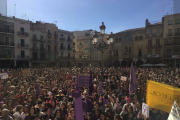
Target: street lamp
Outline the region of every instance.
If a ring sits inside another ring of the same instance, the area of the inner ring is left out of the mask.
[[[87,59],[87,55],[83,55],[82,60],[83,58],[83,69],[84,67],[84,60]]]
[[[101,61],[101,78],[100,80],[102,83],[103,79],[103,54],[105,50],[109,48],[112,44],[114,40],[113,39],[113,35],[111,31],[111,33],[107,38],[107,43],[103,40],[104,34],[105,36],[105,32],[106,26],[104,24],[104,22],[102,22],[102,25],[100,27],[100,36],[103,38],[100,40],[98,40],[98,36],[96,31],[92,37],[93,41],[92,39],[92,43],[94,46],[94,48],[98,49],[101,53],[102,56]]]

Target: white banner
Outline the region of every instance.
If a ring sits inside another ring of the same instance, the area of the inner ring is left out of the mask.
[[[172,107],[171,111],[169,115],[168,120],[180,120],[180,109],[176,101],[174,101],[174,103]]]
[[[1,73],[0,77],[1,75],[1,79],[7,79],[8,78],[8,74],[6,73]]]
[[[127,77],[123,76],[121,76],[121,80],[124,81],[128,80],[127,79]]]
[[[148,58],[158,58],[159,57],[158,54],[150,54],[149,53]]]
[[[146,115],[146,118],[149,118],[149,106],[147,104],[143,103],[142,106],[142,113],[145,117]]]
[[[172,58],[179,58],[179,55],[172,55]]]

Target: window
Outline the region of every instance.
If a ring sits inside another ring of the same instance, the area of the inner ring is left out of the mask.
[[[10,50],[5,50],[4,53],[6,55],[10,55]]]
[[[149,29],[149,34],[152,35],[152,29]]]
[[[139,36],[139,40],[143,40],[143,36]]]
[[[172,39],[170,39],[168,40],[167,41],[168,44],[172,44]]]
[[[156,45],[157,47],[160,46],[160,39],[156,39]]]
[[[138,36],[137,37],[136,35],[135,40],[138,40]]]
[[[172,35],[172,29],[168,29],[168,35]]]
[[[44,44],[41,43],[40,46],[41,49],[44,48]]]
[[[82,56],[79,56],[79,58],[82,58]]]
[[[63,38],[63,34],[61,34],[61,38]]]
[[[41,40],[43,40],[43,36],[41,36]]]
[[[24,32],[24,28],[22,26],[20,29],[21,32]]]
[[[21,58],[24,58],[25,56],[25,51],[23,50],[21,50]]]
[[[9,25],[5,25],[5,30],[8,31],[9,31]]]
[[[98,54],[95,54],[95,59],[98,59]]]
[[[175,24],[180,24],[180,19],[176,19],[175,22]]]
[[[70,53],[68,53],[68,58],[70,58]]]
[[[81,41],[79,45],[82,45]]]
[[[70,40],[70,36],[68,36],[68,40]]]
[[[50,29],[48,29],[48,35],[50,35]]]
[[[131,46],[129,46],[129,55],[131,55]]]
[[[68,50],[70,50],[70,44],[68,44]]]
[[[56,31],[54,31],[54,35],[56,35]]]
[[[148,50],[148,54],[152,54],[152,50]]]
[[[50,45],[48,45],[48,51],[50,51]]]
[[[157,34],[160,34],[160,28],[157,29]]]
[[[174,55],[179,55],[179,49],[174,49]]]
[[[128,53],[128,47],[126,45],[124,48],[124,55],[127,55]]]
[[[148,47],[151,47],[152,45],[152,40],[150,40],[152,39],[148,40]]]
[[[180,45],[180,39],[175,39],[175,44],[176,44]]]
[[[5,37],[5,45],[9,45],[10,43],[9,37]]]
[[[115,42],[118,42],[118,38],[117,37]]]
[[[33,47],[37,47],[37,43],[33,43]]]
[[[61,53],[61,57],[63,57],[63,53]]]
[[[173,20],[168,20],[168,25],[173,25]]]
[[[33,35],[33,39],[36,39],[36,35]]]
[[[63,43],[61,43],[61,49],[63,49]]]
[[[85,52],[89,52],[89,48],[85,48]]]
[[[25,42],[24,39],[21,39],[21,46],[25,46]]]
[[[85,36],[90,36],[90,33],[85,33]]]
[[[89,45],[89,41],[85,41],[84,43],[85,45]]]
[[[176,34],[180,34],[180,28],[176,28],[175,31]]]
[[[167,49],[167,55],[172,55],[172,49]]]
[[[51,60],[51,56],[52,55],[48,54],[48,60]]]
[[[54,51],[57,51],[57,46],[54,46]]]
[[[138,56],[141,57],[142,55],[142,49],[139,49],[138,52]]]
[[[116,50],[116,56],[118,56],[118,50]]]
[[[57,57],[55,53],[54,57],[55,61]]]
[[[131,34],[127,34],[129,35],[126,35],[126,41],[131,41],[132,39],[132,38]]]
[[[119,38],[119,42],[123,41],[122,40],[122,38]]]

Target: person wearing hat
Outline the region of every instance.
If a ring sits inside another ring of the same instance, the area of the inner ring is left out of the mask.
[[[124,109],[126,105],[131,105],[133,109],[133,112],[135,112],[135,106],[134,106],[132,102],[131,104],[131,98],[127,97],[126,100],[126,104],[124,104],[123,109]]]

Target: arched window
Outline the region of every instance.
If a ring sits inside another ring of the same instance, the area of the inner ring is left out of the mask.
[[[122,42],[122,38],[119,38],[119,42]]]
[[[118,38],[117,37],[115,42],[118,42]]]
[[[137,37],[136,35],[135,40],[138,40],[138,36]]]
[[[132,36],[133,35],[129,34],[127,35],[126,36],[126,41],[131,41],[132,40]]]
[[[139,36],[139,40],[143,40],[143,36]]]

